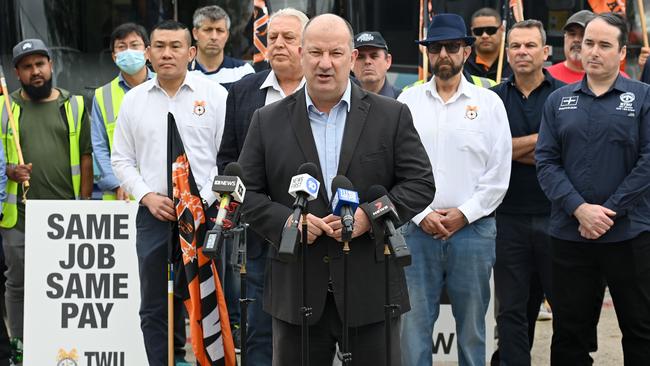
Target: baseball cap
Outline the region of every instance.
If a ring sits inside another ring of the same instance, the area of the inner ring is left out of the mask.
[[[563,26],[563,30],[565,30],[571,25],[578,25],[584,28],[587,22],[593,18],[594,17],[594,13],[588,10],[582,10],[578,12],[569,17],[564,27]]]
[[[14,67],[24,57],[33,54],[41,54],[46,56],[51,59],[51,55],[47,47],[43,41],[39,39],[26,39],[17,44],[13,49],[13,61]]]
[[[354,48],[367,47],[373,47],[382,48],[388,50],[387,44],[382,35],[378,32],[365,31],[360,33],[355,36],[354,41]]]

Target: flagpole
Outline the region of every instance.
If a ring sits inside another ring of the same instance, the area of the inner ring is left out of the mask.
[[[170,260],[168,263],[168,366],[174,366],[174,300],[174,288],[173,290],[174,277],[173,266]]]
[[[641,22],[641,28],[643,37],[643,41],[644,47],[649,47],[648,35],[647,30],[643,0],[637,0],[637,2],[639,10],[639,14]]]
[[[502,34],[498,60],[497,69],[496,80],[495,80],[497,84],[501,83],[502,75],[503,71],[505,51],[507,23],[507,15],[508,3],[504,1],[502,11]]]
[[[25,165],[24,160],[18,134],[18,130],[16,126],[15,118],[13,112],[11,108],[10,97],[5,77],[3,70],[3,67],[0,63],[0,85],[2,92],[4,96],[5,106],[9,120],[9,125],[13,133],[12,134],[14,144],[16,148],[18,157],[18,161],[20,165]],[[30,186],[28,179],[22,183],[24,187],[23,192],[23,198],[22,196],[23,204],[26,200],[26,193]]]

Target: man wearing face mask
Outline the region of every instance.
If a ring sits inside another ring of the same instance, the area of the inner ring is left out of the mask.
[[[10,93],[11,109],[15,118],[17,131],[8,130],[8,113],[2,96],[0,100],[0,134],[7,159],[6,174],[9,179],[7,183],[7,198],[3,205],[0,226],[6,263],[6,300],[9,330],[12,338],[12,360],[14,364],[22,365],[23,305],[24,292],[25,224],[25,205],[19,197],[23,196],[22,184],[29,179],[30,187],[25,193],[28,199],[50,199],[57,200],[90,199],[93,181],[90,128],[82,97],[74,95],[64,89],[52,87],[52,61],[50,53],[43,41],[36,39],[27,39],[17,44],[13,49],[13,63],[22,88]],[[19,133],[25,164],[18,164],[17,149],[12,137],[12,133]]]
[[[108,83],[96,89],[93,101],[91,119],[92,127],[91,132],[94,155],[99,168],[100,178],[97,182],[98,187],[104,192],[103,200],[129,200],[129,195],[120,186],[119,182],[113,173],[110,160],[114,131],[118,113],[124,96],[130,89],[150,79],[154,75],[146,66],[145,49],[149,44],[149,37],[144,27],[133,23],[126,23],[114,28],[110,38],[110,47],[113,59],[120,70],[118,76]]]

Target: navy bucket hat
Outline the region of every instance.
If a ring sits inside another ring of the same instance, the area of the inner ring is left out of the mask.
[[[443,13],[434,16],[428,28],[427,37],[426,39],[417,41],[415,42],[423,45],[427,45],[434,42],[452,40],[463,40],[469,47],[475,42],[475,38],[467,35],[467,29],[463,18],[456,14],[447,14]]]

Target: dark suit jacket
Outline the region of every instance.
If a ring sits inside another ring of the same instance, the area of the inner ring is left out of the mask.
[[[299,262],[285,263],[277,260],[277,247],[280,243],[282,230],[290,214],[294,200],[287,192],[290,180],[303,162],[311,162],[320,167],[317,178],[321,183],[319,198],[309,203],[309,212],[323,218],[331,212],[306,108],[305,88],[280,101],[262,108],[254,113],[248,135],[239,160],[244,172],[247,191],[243,209],[251,228],[273,245],[269,251],[270,269],[266,275],[264,309],[273,316],[289,323],[301,324],[300,308],[301,300]],[[347,117],[340,154],[338,173],[347,176],[363,198],[370,185],[381,184],[387,188],[400,216],[401,224],[423,210],[433,200],[434,186],[432,171],[428,157],[413,124],[410,112],[405,105],[385,97],[366,92],[353,84],[351,94],[351,107]],[[384,321],[384,280],[383,243],[376,243],[368,233],[352,240],[349,258],[349,326],[357,326]],[[333,281],[335,299],[340,315],[342,311],[343,269],[342,244],[326,236],[320,236],[307,250],[308,299],[306,304],[314,309],[309,324],[315,323],[321,316],[325,303],[329,278]],[[393,303],[400,304],[402,313],[410,309],[403,269],[393,264],[391,271],[390,289]]]
[[[270,69],[253,74],[249,74],[231,85],[228,93],[226,110],[225,125],[221,143],[217,158],[217,164],[219,172],[223,172],[227,164],[238,160],[242,148],[247,134],[251,118],[254,112],[259,108],[265,105],[267,90],[260,90],[260,87],[270,73]],[[263,240],[258,236],[253,234],[247,236],[247,258],[255,258],[264,253]]]

